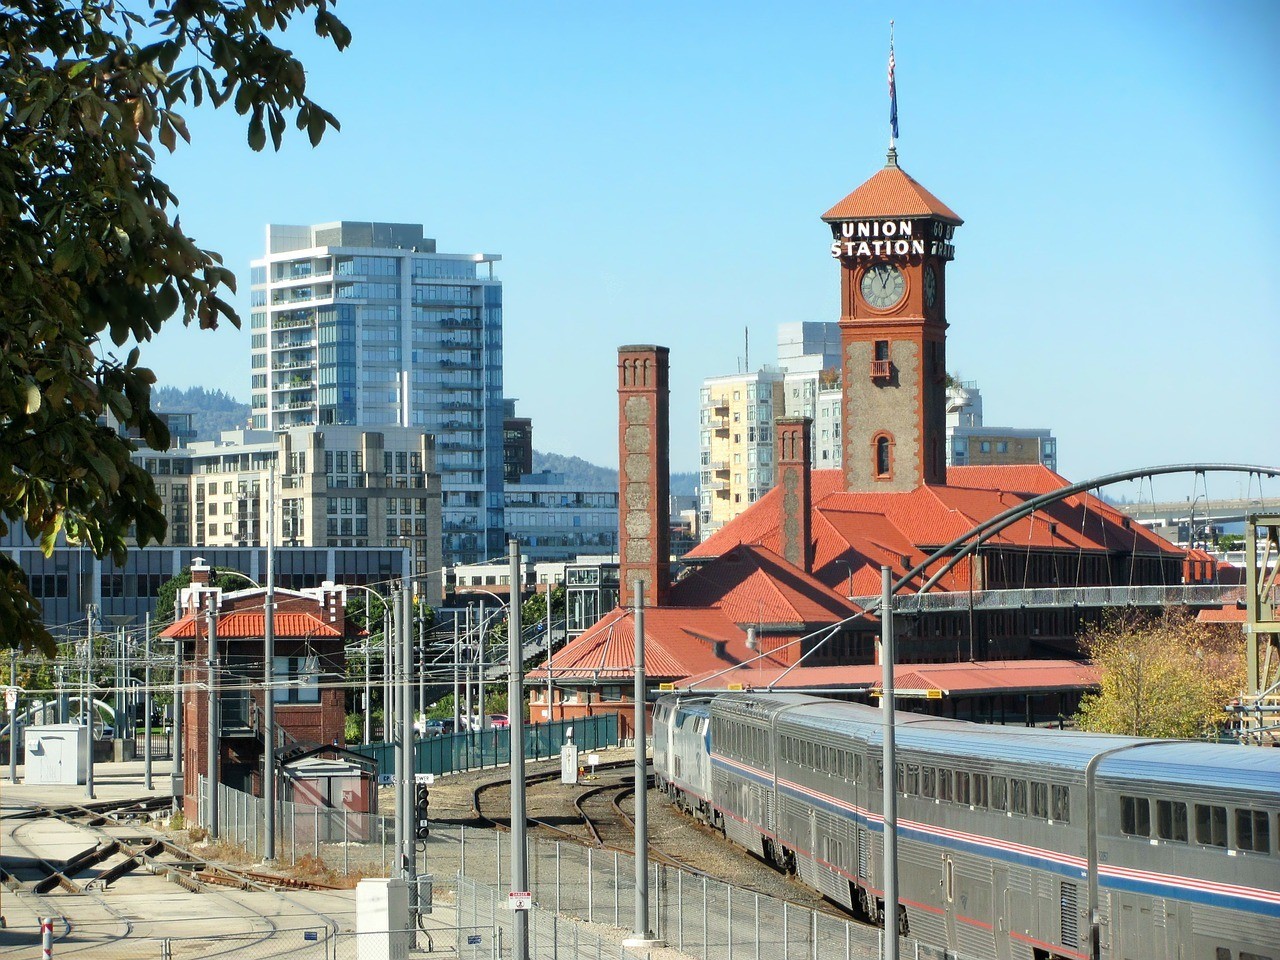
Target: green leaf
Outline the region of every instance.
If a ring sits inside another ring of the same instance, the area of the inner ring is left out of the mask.
[[[251,149],[255,151],[260,151],[264,148],[266,140],[266,134],[263,122],[260,115],[256,114],[250,121],[248,129],[248,143]]]

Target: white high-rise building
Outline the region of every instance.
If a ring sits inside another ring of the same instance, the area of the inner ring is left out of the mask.
[[[504,551],[503,515],[502,288],[494,273],[497,254],[440,254],[420,225],[347,221],[307,226],[268,225],[265,256],[252,263],[251,360],[252,426],[269,431],[310,424],[417,428],[433,435],[443,494],[443,554],[446,563],[474,562]]]

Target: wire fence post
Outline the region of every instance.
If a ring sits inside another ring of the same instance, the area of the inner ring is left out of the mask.
[[[754,918],[755,940],[755,960],[760,960],[760,904],[759,893],[756,893],[754,899]]]

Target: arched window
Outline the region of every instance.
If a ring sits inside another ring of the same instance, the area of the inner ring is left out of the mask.
[[[880,433],[873,439],[874,475],[877,479],[888,479],[892,478],[893,456],[893,440],[891,435],[886,433]]]

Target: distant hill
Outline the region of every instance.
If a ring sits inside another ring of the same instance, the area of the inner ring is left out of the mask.
[[[542,452],[533,450],[533,472],[548,470],[565,475],[568,484],[589,489],[617,489],[618,475],[615,469],[599,466],[577,457]],[[673,472],[670,476],[670,491],[672,495],[691,496],[696,492],[698,477],[696,472]]]
[[[222,390],[209,390],[198,385],[184,390],[164,385],[153,390],[153,408],[160,412],[191,413],[198,440],[215,440],[223,430],[244,429],[250,415],[250,406],[240,402]]]
[[[191,413],[198,440],[215,440],[223,430],[244,429],[250,415],[250,407],[221,390],[210,390],[197,385],[186,390],[164,385],[153,390],[153,407],[160,412]],[[567,484],[587,489],[617,489],[618,477],[616,469],[599,466],[577,457],[536,451],[532,452],[534,473],[546,470],[565,475]],[[675,472],[670,475],[670,490],[673,495],[692,496],[696,491],[699,476],[696,472]]]

